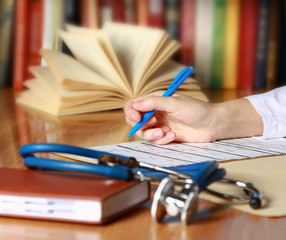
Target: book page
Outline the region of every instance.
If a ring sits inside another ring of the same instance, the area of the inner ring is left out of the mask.
[[[165,40],[166,33],[162,30],[157,29],[153,29],[129,25],[120,24],[116,24],[106,23],[102,29],[107,33],[117,56],[120,60],[121,65],[125,73],[128,80],[132,83],[132,88],[135,97],[139,91],[139,84],[146,70],[148,65],[154,54],[158,49],[159,46],[161,46],[161,42]]]
[[[100,29],[87,28],[70,25],[66,25],[67,30],[69,33],[73,33],[79,35],[83,35],[87,38],[96,38],[96,39],[109,59],[118,73],[121,77],[124,84],[128,87],[130,92],[132,92],[131,87],[131,85],[129,84],[124,72],[116,55],[109,39],[104,31]]]
[[[30,68],[30,69],[37,79],[28,80],[23,84],[31,90],[28,93],[24,92],[18,100],[19,103],[33,107],[41,111],[45,111],[55,115],[65,115],[69,113],[72,114],[85,112],[90,112],[98,110],[103,110],[105,107],[109,109],[121,108],[124,104],[125,100],[120,93],[108,90],[84,90],[86,91],[78,90],[70,90],[62,88],[61,87],[48,67],[34,66]]]
[[[143,75],[138,87],[139,91],[145,85],[146,81],[148,81],[150,76],[158,70],[174,53],[179,49],[180,45],[178,42],[173,40],[167,39],[168,40],[164,42],[162,46],[158,47],[160,48],[159,51],[156,52],[150,60],[146,68],[144,75]],[[182,65],[182,68],[186,66]]]
[[[215,160],[220,161],[224,161],[244,159],[266,156],[286,154],[286,138],[263,140],[255,138],[242,138],[238,139],[233,139],[217,141],[212,143],[173,143],[166,145],[154,145],[146,141],[133,142],[119,143],[121,144],[93,147],[91,149],[124,155],[125,156],[135,157],[139,161],[140,161],[164,167],[177,166]]]
[[[52,71],[58,81],[63,87],[71,89],[76,89],[78,90],[83,89],[87,90],[94,89],[109,89],[114,91],[118,88],[110,81],[70,56],[60,52],[55,52],[50,50],[46,50],[42,49],[41,54],[45,59],[49,67]]]
[[[52,93],[56,98],[60,98],[62,102],[63,101],[67,100],[68,101],[73,101],[77,99],[82,99],[86,102],[89,97],[95,98],[99,98],[100,99],[104,97],[115,97],[122,98],[122,94],[115,92],[117,91],[112,91],[109,89],[105,89],[105,87],[101,88],[102,87],[98,86],[98,89],[94,90],[93,89],[89,90],[81,91],[83,90],[77,90],[73,89],[73,90],[61,88],[54,75],[48,67],[34,66],[30,67],[30,71],[35,75],[38,80],[38,87],[37,91],[41,95],[45,95],[45,92],[48,91]],[[29,88],[33,88],[36,86],[30,86],[29,84]]]
[[[126,96],[131,96],[130,89],[125,83],[122,79],[120,75],[116,70],[115,66],[114,66],[112,61],[109,59],[110,55],[107,55],[95,37],[89,38],[85,36],[82,36],[62,31],[60,31],[60,35],[68,46],[77,60],[89,67],[99,74],[105,77],[121,90]]]
[[[163,90],[165,91],[177,75],[185,66],[171,60],[169,60],[161,66],[148,80],[142,88],[139,93],[139,95],[141,95],[153,92],[159,90]],[[176,92],[179,93],[205,101],[207,101],[207,97],[201,91],[201,89],[197,83],[197,81],[191,78],[188,78],[178,89]]]

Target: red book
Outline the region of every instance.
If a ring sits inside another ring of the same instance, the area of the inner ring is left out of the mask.
[[[255,70],[257,34],[258,14],[258,0],[241,0],[241,9],[240,22],[239,39],[238,62],[238,78],[237,87],[244,89],[254,89]]]
[[[1,216],[59,221],[78,222],[92,224],[106,223],[119,217],[136,208],[149,199],[150,191],[148,182],[138,182],[118,180],[89,174],[83,174],[68,172],[43,171],[5,168],[0,168],[0,198],[1,202],[0,211]]]
[[[42,47],[43,29],[43,0],[29,0],[28,11],[28,23],[27,50],[27,65],[25,71],[25,75],[24,80],[26,80],[33,77],[33,76],[29,71],[29,67],[32,66],[37,65],[41,65],[41,56],[39,52]]]
[[[14,40],[13,73],[13,88],[16,90],[22,90],[23,88],[24,77],[26,69],[26,54],[27,46],[26,48],[27,37],[28,15],[28,0],[22,0],[20,1],[16,1],[15,4],[15,11],[14,36]]]
[[[112,3],[112,17],[114,22],[125,22],[126,18],[125,17],[125,9],[124,0],[112,0],[111,5]]]
[[[148,26],[152,27],[159,28],[163,29],[165,25],[164,20],[165,16],[164,15],[164,0],[149,0],[149,4],[148,19]]]
[[[13,85],[14,89],[19,90],[23,90],[23,82],[28,79],[34,77],[28,70],[29,66],[34,65],[41,65],[41,57],[38,51],[42,48],[43,18],[43,0],[23,0],[21,1],[16,1],[15,33],[14,48],[14,57],[13,80]]]
[[[194,0],[181,0],[181,13],[180,34],[181,47],[180,56],[180,62],[185,65],[191,66],[194,65],[194,51],[195,43],[194,45],[195,40],[194,36],[195,30],[195,7],[196,1]]]

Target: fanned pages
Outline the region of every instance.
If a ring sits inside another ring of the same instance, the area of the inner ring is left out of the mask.
[[[102,29],[91,29],[67,25],[67,31],[60,31],[59,34],[74,56],[58,52],[42,49],[40,53],[47,63],[47,66],[37,66],[29,68],[35,78],[25,82],[26,89],[17,100],[18,103],[55,115],[67,115],[123,108],[126,100],[137,96],[159,90],[165,90],[178,73],[184,66],[168,59],[180,48],[178,42],[171,40],[166,32],[161,30],[132,25],[116,23],[106,23]],[[207,99],[201,91],[194,79],[190,78],[179,88],[178,92],[203,100]]]

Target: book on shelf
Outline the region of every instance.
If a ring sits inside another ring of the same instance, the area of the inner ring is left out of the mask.
[[[43,20],[44,8],[43,1],[41,0],[28,0],[28,4],[27,35],[27,43],[26,48],[27,46],[26,61],[25,77],[24,80],[31,78],[32,78],[32,74],[28,71],[29,66],[36,65],[41,65],[41,57],[39,51],[42,47],[43,31]],[[19,38],[18,41],[22,41]]]
[[[238,80],[237,87],[243,89],[254,89],[255,67],[256,50],[257,38],[257,34],[258,12],[258,0],[241,0],[241,12],[240,19],[239,42],[238,65],[239,72],[238,70]]]
[[[213,88],[222,88],[223,84],[224,66],[224,62],[225,40],[225,32],[226,10],[226,0],[215,0],[214,3],[213,27],[212,52],[211,60],[210,81],[210,87]]]
[[[128,99],[158,90],[165,90],[184,66],[169,59],[179,48],[179,43],[169,38],[165,30],[132,25],[116,23],[106,23],[101,30],[72,26],[68,26],[66,31],[60,31],[60,36],[72,52],[74,57],[59,52],[41,49],[41,54],[47,63],[47,67],[38,66],[29,68],[36,78],[24,82],[27,88],[17,100],[21,104],[55,115],[66,115],[122,108]],[[177,91],[186,95],[205,100],[207,100],[194,79],[188,78]]]
[[[171,39],[179,40],[180,38],[180,2],[177,0],[166,0],[165,3],[165,29],[169,35]]]
[[[165,1],[163,0],[149,0],[148,17],[148,26],[150,27],[154,27],[164,29],[165,27]]]
[[[57,30],[62,28],[64,23],[65,17],[65,9],[67,6],[67,4],[72,4],[66,1],[48,0],[43,0],[43,5],[44,3],[43,10],[43,27],[42,48],[60,51],[62,48],[62,42],[57,33]],[[42,60],[42,64],[46,64],[43,59]],[[70,8],[73,5],[69,5]]]
[[[80,3],[80,18],[81,24],[83,27],[92,28],[99,28],[101,23],[100,20],[100,8],[99,1],[101,0],[81,0]]]
[[[228,89],[235,89],[237,85],[237,76],[238,68],[237,70],[238,48],[238,42],[239,24],[240,2],[240,0],[228,0],[226,7],[226,15],[225,38],[224,64],[223,71],[223,88]]]
[[[14,44],[13,51],[13,81],[13,88],[16,89],[22,89],[26,71],[27,61],[26,63],[27,41],[28,11],[28,1],[26,0],[24,1],[16,1],[15,4],[15,16],[14,33],[13,46]]]
[[[149,12],[148,14],[149,8],[149,0],[139,0],[141,1],[137,1],[136,9],[137,15],[137,24],[139,24],[141,26],[148,26],[149,22],[148,20]]]
[[[125,0],[118,0],[116,1],[112,1],[112,21],[116,22],[120,22],[122,23],[126,21],[125,10]]]
[[[80,9],[79,11],[80,6],[80,2],[76,0],[64,0],[63,13],[62,20],[63,18],[63,25],[66,24],[80,25]],[[61,45],[61,51],[66,53],[71,54],[67,46],[62,42]]]
[[[268,39],[267,48],[266,69],[266,81],[265,79],[267,89],[272,89],[276,87],[277,83],[278,57],[279,48],[280,44],[281,24],[282,10],[282,0],[270,0],[269,25]]]
[[[261,0],[259,1],[258,10],[258,19],[257,36],[256,57],[255,73],[254,88],[257,89],[264,89],[266,85],[265,83],[266,75],[266,70],[267,48],[268,38],[269,26],[269,22],[270,16],[269,12],[270,0]]]
[[[182,64],[189,65],[194,65],[195,39],[195,34],[196,28],[195,30],[196,10],[195,12],[196,6],[196,0],[181,0],[180,3],[181,12],[180,19],[179,18],[179,12],[177,12],[178,16],[177,22],[180,22],[178,29],[180,29],[179,32],[180,37],[176,38],[180,40],[181,45],[180,54],[180,61]],[[179,5],[179,1],[173,0],[169,0],[169,2],[176,2],[172,4],[176,6],[175,3]],[[170,18],[172,19],[172,15]],[[172,27],[175,28],[176,26]]]
[[[100,0],[99,2],[100,16],[101,26],[102,26],[107,22],[112,22],[113,20],[113,1],[111,0]]]
[[[63,3],[62,1],[48,0],[24,0],[22,1],[15,1],[15,14],[14,35],[13,70],[13,87],[17,90],[22,90],[24,81],[33,77],[32,76],[29,71],[29,66],[40,65],[44,63],[39,52],[41,48],[54,49],[61,49],[61,43],[59,39],[56,35],[56,30],[62,26]]]
[[[196,6],[195,13],[196,11],[195,30],[196,28],[195,35],[195,77],[198,81],[200,85],[205,88],[210,87],[210,74],[212,54],[213,24],[214,2],[213,0],[196,0]]]
[[[286,42],[286,1],[284,0],[283,2],[282,11],[281,36],[280,41],[281,45],[279,58],[278,69],[277,85],[280,86],[286,85],[286,45],[284,44],[282,44]]]
[[[125,22],[130,24],[134,24],[137,23],[137,9],[136,11],[137,5],[136,0],[123,0],[124,2],[125,10],[124,8],[125,16]]]
[[[10,85],[10,81],[11,75],[10,73],[12,57],[11,50],[12,52],[12,43],[11,45],[13,33],[14,13],[14,7],[15,3],[14,0],[6,0],[4,1],[0,1],[0,37],[1,35],[0,42],[0,88],[2,87],[6,87]]]
[[[91,224],[97,224],[106,223],[115,219],[133,210],[149,199],[150,191],[148,182],[137,182],[118,180],[96,175],[67,172],[43,171],[22,169],[0,168],[0,175],[1,179],[0,184],[0,215],[8,217],[26,218],[48,220],[86,223]]]

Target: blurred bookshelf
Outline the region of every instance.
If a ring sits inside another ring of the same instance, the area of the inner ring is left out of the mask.
[[[181,43],[181,50],[172,58],[176,61],[195,67],[195,77],[202,88],[231,89],[272,89],[286,84],[286,13],[286,0],[80,0],[0,0],[0,87],[12,86],[16,89],[22,89],[24,80],[32,78],[27,68],[31,65],[39,65],[44,64],[39,54],[39,49],[46,48],[69,53],[68,48],[57,38],[57,29],[62,29],[67,23],[89,28],[101,28],[105,22],[111,21],[129,24],[135,24],[152,28],[160,28],[166,30],[172,38]]]

